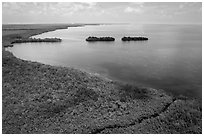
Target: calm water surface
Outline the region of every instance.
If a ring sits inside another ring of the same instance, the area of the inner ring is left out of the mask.
[[[63,38],[61,43],[27,43],[17,44],[13,47],[7,49],[10,51],[17,57],[26,60],[30,60],[52,65],[67,66],[82,69],[89,72],[96,73],[111,79],[135,84],[139,86],[143,86],[164,89],[175,94],[181,94],[201,98],[202,88],[202,29],[201,25],[140,25],[131,24],[127,25],[107,25],[95,26],[75,27],[71,27],[67,29],[50,32],[35,36],[36,38],[55,37]],[[112,36],[116,38],[116,42],[99,42],[89,43],[84,40],[89,36]],[[142,41],[122,42],[121,39],[124,36],[146,36],[150,39],[147,41]]]

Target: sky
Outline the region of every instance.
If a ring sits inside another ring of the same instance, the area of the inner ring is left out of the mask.
[[[87,2],[83,3],[79,2],[67,2],[63,3],[51,2],[40,2],[36,3],[30,2],[2,2],[2,24],[17,23],[71,23],[127,23],[150,24],[202,24],[202,2],[164,2],[160,3],[156,2],[96,2]]]

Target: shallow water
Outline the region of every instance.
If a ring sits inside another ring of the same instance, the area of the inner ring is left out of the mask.
[[[164,89],[177,95],[178,94],[201,98],[202,90],[202,25],[143,25],[128,24],[124,25],[105,25],[95,26],[75,27],[71,27],[67,29],[50,32],[35,36],[36,38],[55,37],[63,38],[61,43],[27,43],[17,44],[13,47],[7,49],[20,59],[36,61],[47,64],[65,66],[69,66],[85,70],[89,72],[100,74],[111,79],[135,84],[139,86],[143,86]],[[89,36],[112,36],[117,39],[113,42],[97,42],[89,43],[84,40]],[[142,41],[122,42],[121,39],[124,36],[145,36],[150,39],[147,41]]]

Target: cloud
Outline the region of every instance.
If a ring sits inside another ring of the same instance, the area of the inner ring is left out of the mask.
[[[158,21],[168,22],[170,17],[176,22],[201,22],[202,18],[202,3],[196,2],[179,3],[175,2],[168,2],[170,3],[162,2],[128,2],[101,2],[97,3],[93,2],[36,2],[2,2],[2,18],[3,22],[43,22],[41,21],[48,22],[67,22],[72,21],[72,22],[76,21],[81,22],[106,22],[121,21],[119,22],[128,21],[138,21],[145,22]],[[137,18],[133,18],[134,15],[138,15]]]
[[[183,3],[182,5],[181,3],[179,6],[179,9],[183,9],[184,7]]]
[[[144,6],[145,2],[133,2],[133,5],[136,5],[142,8]]]
[[[95,7],[97,3],[95,2],[84,2],[89,5],[88,8],[94,8]]]
[[[131,13],[141,13],[142,11],[142,9],[140,8],[136,8],[128,7],[126,8],[125,8],[124,12]]]

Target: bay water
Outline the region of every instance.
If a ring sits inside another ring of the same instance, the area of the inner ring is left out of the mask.
[[[16,44],[11,48],[7,48],[7,50],[11,51],[15,56],[24,60],[37,61],[46,64],[58,66],[72,67],[84,70],[88,72],[101,74],[100,75],[110,79],[133,84],[137,86],[146,87],[150,87],[158,89],[163,89],[176,95],[184,95],[192,97],[201,98],[202,90],[202,25],[187,25],[181,24],[177,25],[157,24],[148,25],[132,24],[115,24],[113,25],[89,25],[81,27],[70,27],[67,29],[58,30],[37,35],[32,37],[39,38],[57,37],[62,39],[62,43],[26,43]],[[115,38],[115,42],[86,42],[85,39],[90,36],[95,36],[100,37],[107,36],[111,36]],[[147,41],[136,41],[124,42],[120,40],[124,36],[144,36],[150,39]]]

